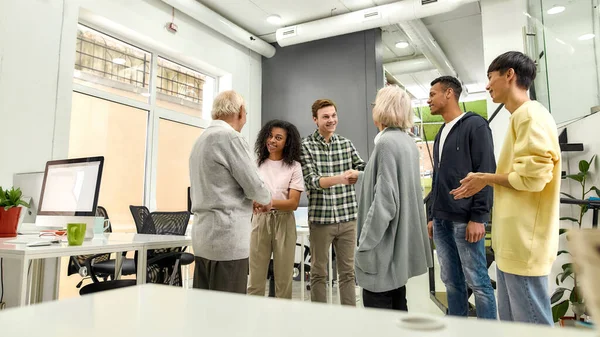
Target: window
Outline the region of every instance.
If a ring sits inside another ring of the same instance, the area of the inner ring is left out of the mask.
[[[413,102],[415,114],[421,119],[419,126],[421,129],[420,136],[422,141],[417,143],[420,153],[420,158],[421,178],[425,196],[430,192],[431,188],[433,169],[433,147],[435,138],[444,124],[443,116],[437,115],[432,115],[425,101],[418,102]],[[476,113],[487,119],[487,100],[477,100],[479,101],[465,102],[458,103],[463,111],[471,111]]]
[[[202,74],[189,68],[180,65],[159,57],[158,62],[157,85],[157,105],[161,107],[180,112],[193,116],[200,117],[210,120],[210,110],[214,93],[214,89],[215,83],[214,78]]]
[[[190,186],[189,171],[189,159],[192,148],[195,142],[202,132],[202,128],[192,126],[163,119],[161,118],[159,122],[158,141],[157,187],[156,192],[156,201],[157,209],[164,211],[182,211],[187,209],[187,187]]]
[[[111,219],[115,231],[125,231],[130,228],[134,228],[134,223],[128,205],[144,205],[144,180],[146,156],[145,151],[146,147],[148,111],[146,111],[83,94],[73,93],[69,145],[69,158],[97,156],[104,156],[105,160],[98,204],[106,208]]]
[[[78,25],[73,81],[73,92],[69,147],[69,157],[105,156],[105,163],[98,203],[106,208],[116,231],[135,232],[135,225],[129,209],[129,205],[145,205],[152,211],[181,211],[187,209],[187,188],[189,184],[189,156],[194,143],[203,130],[209,125],[210,112],[217,85],[215,78],[162,56],[83,25]]]
[[[74,78],[75,83],[82,84],[114,94],[131,98],[135,100],[147,102],[149,96],[150,68],[151,54],[133,46],[81,25],[78,24]]]

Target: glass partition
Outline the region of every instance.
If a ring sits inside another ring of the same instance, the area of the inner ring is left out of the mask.
[[[598,28],[599,11],[598,0],[558,0],[554,1],[528,0],[528,26],[524,31],[525,49],[528,55],[538,62],[538,72],[533,91],[537,100],[546,106],[552,113],[557,123],[563,123],[590,114],[591,109],[600,104],[600,71],[598,67],[600,32]]]

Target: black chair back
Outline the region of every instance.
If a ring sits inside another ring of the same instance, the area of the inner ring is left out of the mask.
[[[147,219],[150,218],[150,212],[146,206],[136,206],[130,205],[129,207],[136,226],[136,229],[137,233],[144,233],[142,230]],[[149,234],[155,234],[153,233],[146,233]]]

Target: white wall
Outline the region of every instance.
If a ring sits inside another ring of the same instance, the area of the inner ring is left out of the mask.
[[[261,125],[261,56],[233,42],[200,23],[180,13],[176,13],[175,21],[179,27],[179,32],[174,35],[164,29],[164,24],[171,19],[171,7],[158,0],[121,1],[116,0],[25,0],[14,1],[2,0],[0,6],[0,122],[2,129],[0,141],[0,186],[12,185],[12,175],[17,172],[42,171],[47,160],[67,157],[73,68],[75,54],[76,28],[81,12],[85,19],[106,32],[132,42],[140,41],[183,63],[191,64],[221,78],[219,89],[231,88],[241,93],[246,100],[250,114],[247,125],[242,132],[252,143]]]
[[[59,48],[61,35],[62,1],[0,1],[0,157],[0,186],[10,186],[12,182],[12,173],[20,171],[28,171],[43,170],[44,163],[51,158],[52,154],[58,68],[59,58]]]
[[[525,0],[486,0],[480,2],[482,15],[482,23],[484,50],[484,59],[486,72],[488,66],[496,57],[505,52],[510,51],[523,51],[522,27],[526,25],[526,17],[523,13],[527,11]],[[492,130],[496,157],[499,155],[507,129],[510,114],[504,107],[490,124]],[[499,105],[494,103],[488,95],[488,114],[490,117]]]

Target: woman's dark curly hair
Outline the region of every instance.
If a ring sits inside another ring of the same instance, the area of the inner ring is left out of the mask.
[[[287,134],[285,145],[283,151],[283,160],[285,164],[291,166],[295,160],[296,161],[300,162],[301,148],[301,138],[298,129],[291,123],[281,120],[271,120],[263,126],[258,135],[255,145],[255,152],[258,158],[258,167],[269,157],[269,152],[267,148],[266,143],[270,135],[273,128],[280,128],[285,130]]]

